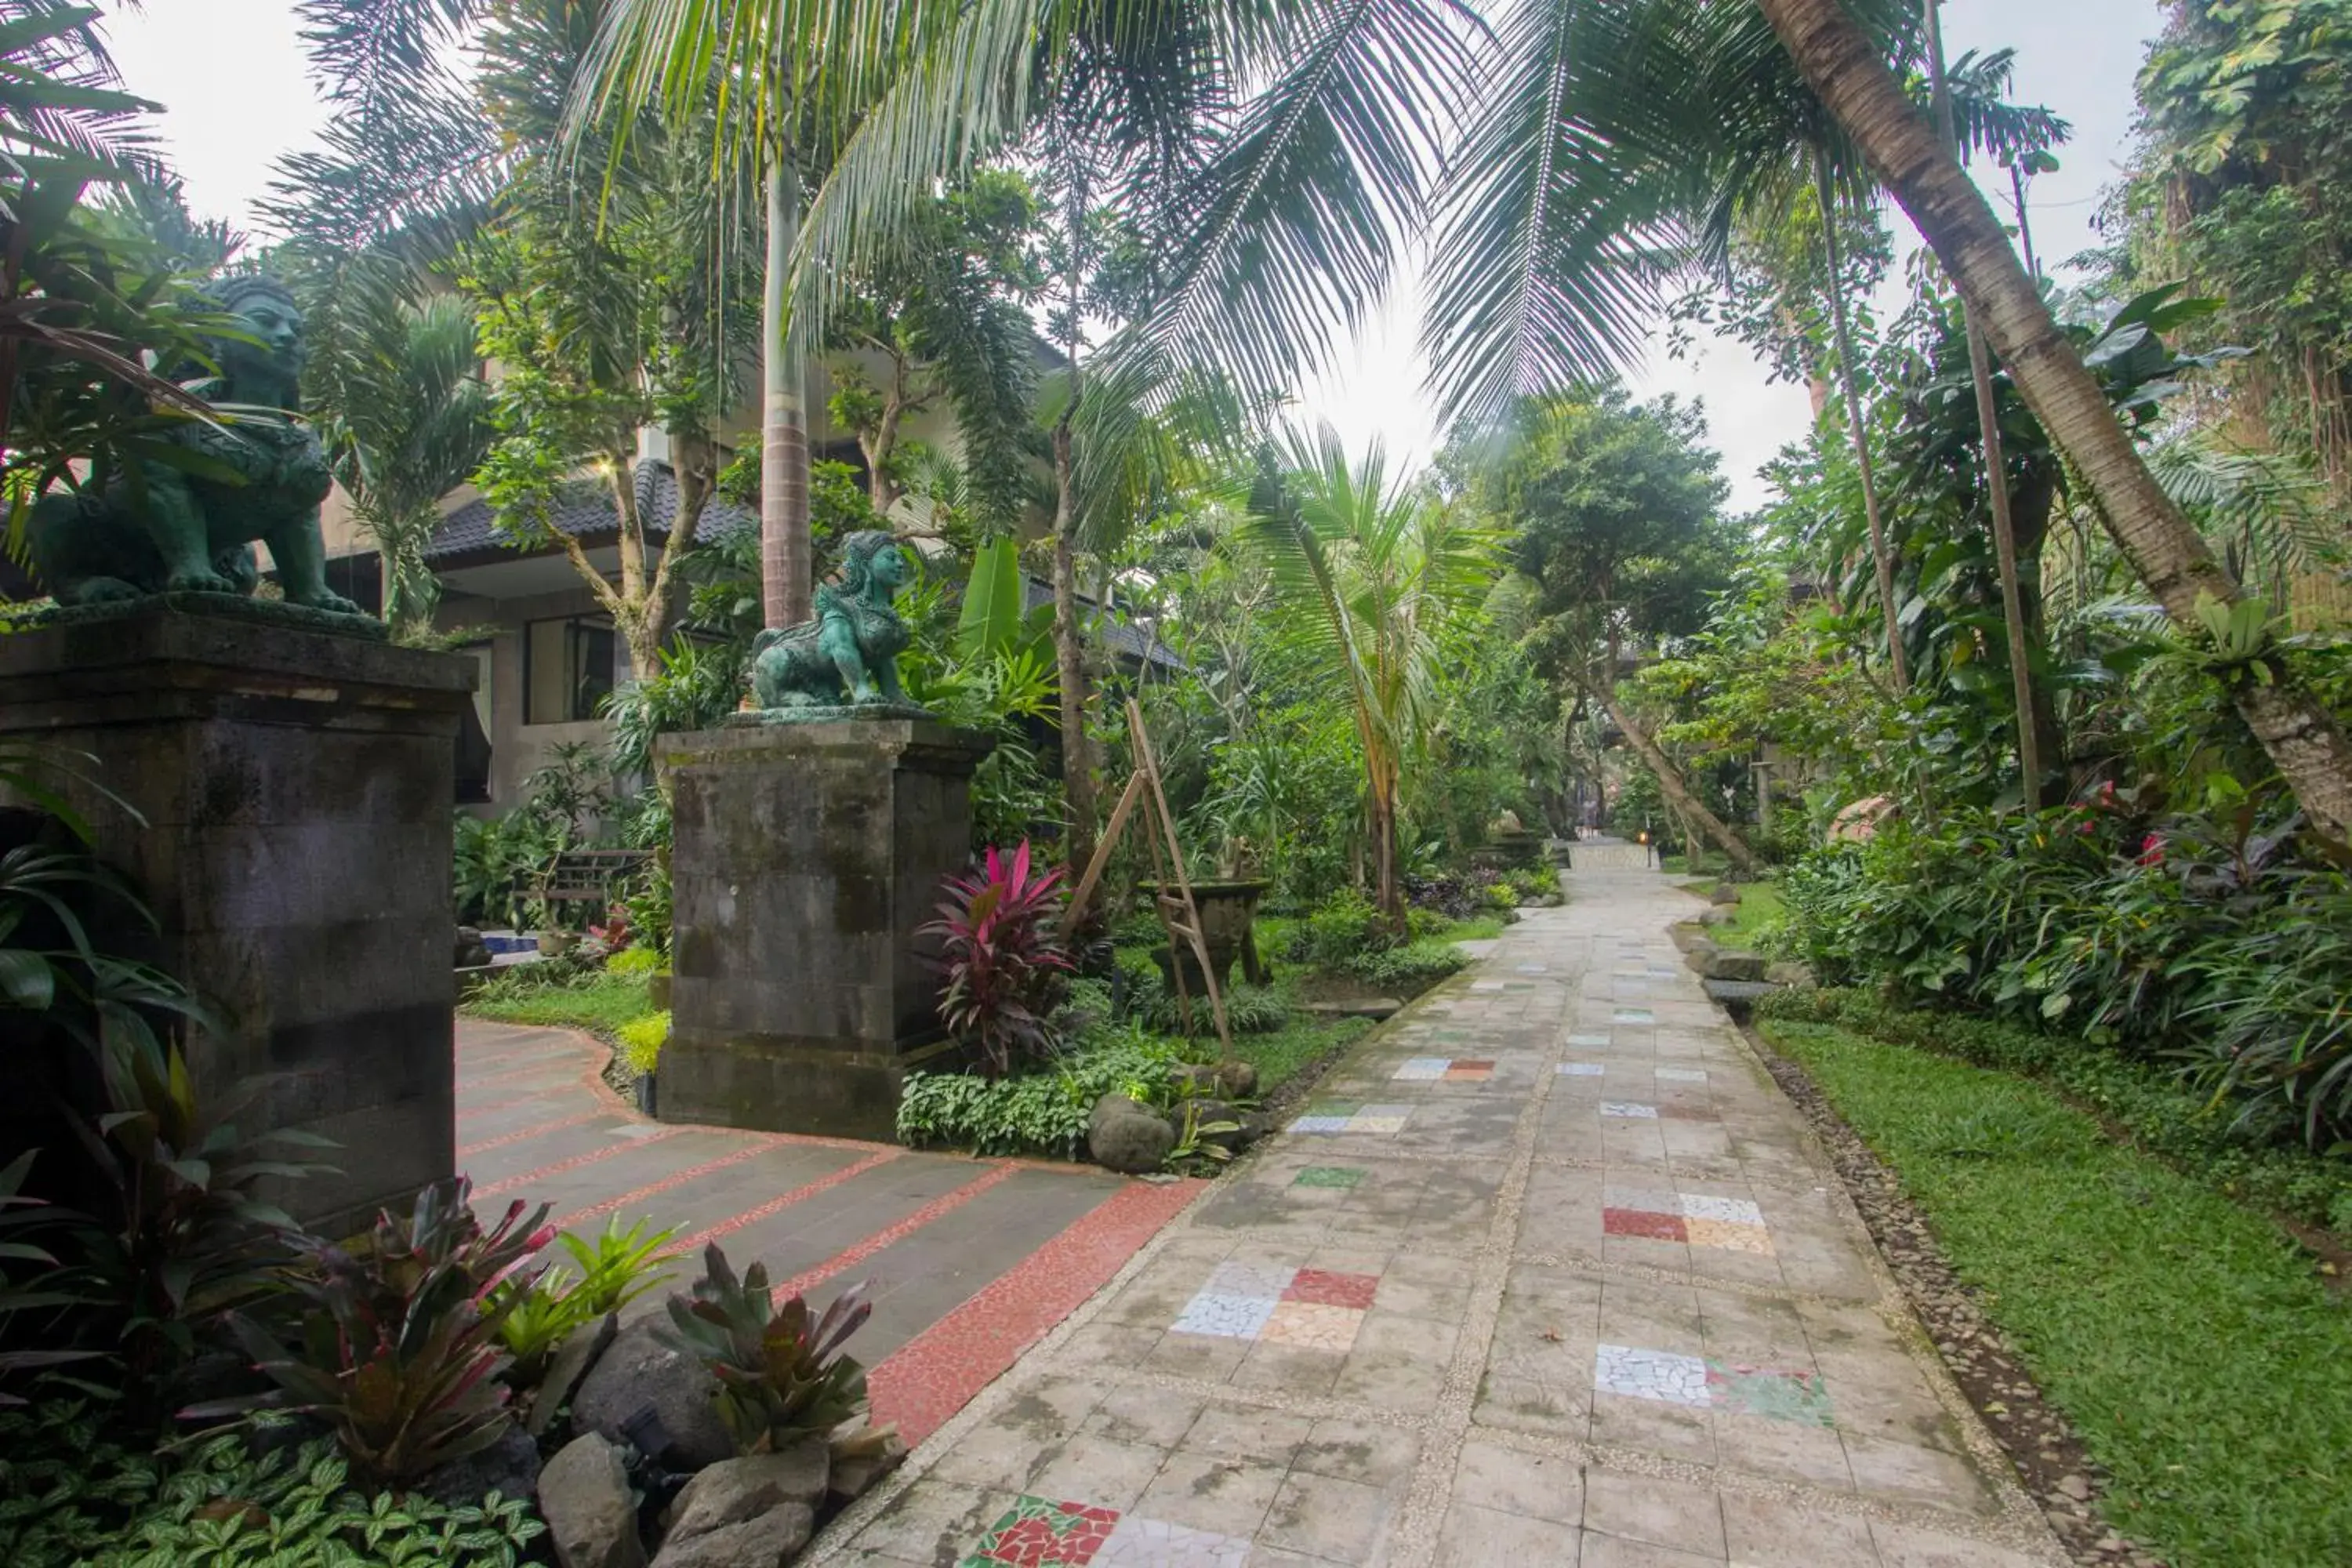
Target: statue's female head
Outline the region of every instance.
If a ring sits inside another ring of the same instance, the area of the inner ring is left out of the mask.
[[[854,595],[878,583],[887,591],[894,591],[909,580],[910,569],[906,554],[891,533],[878,530],[866,530],[852,533],[844,543],[842,573],[843,586]]]
[[[214,345],[227,386],[219,400],[263,405],[290,409],[296,406],[303,354],[303,317],[286,284],[266,274],[251,273],[221,279],[206,286],[205,294],[222,311],[238,318],[239,325],[255,342],[222,337]]]

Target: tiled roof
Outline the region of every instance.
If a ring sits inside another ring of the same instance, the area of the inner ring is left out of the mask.
[[[558,531],[588,541],[614,534],[617,527],[609,490],[601,479],[583,478],[566,483],[551,520]],[[491,507],[479,498],[458,508],[444,519],[426,552],[427,560],[441,560],[508,544],[493,531]],[[651,539],[666,539],[677,505],[677,488],[674,473],[667,464],[649,459],[639,462],[634,475],[637,503]],[[696,532],[705,541],[719,539],[744,529],[758,530],[757,512],[713,496],[707,503]]]
[[[1164,668],[1181,671],[1186,668],[1172,647],[1120,619],[1114,614],[1099,620],[1099,631],[1106,644],[1118,655],[1142,663],[1148,662]],[[1024,575],[1024,614],[1053,604],[1052,584],[1034,575]],[[1095,601],[1081,594],[1076,600],[1083,613],[1096,609]]]

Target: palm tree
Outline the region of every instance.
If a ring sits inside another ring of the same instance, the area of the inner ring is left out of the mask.
[[[1398,835],[1405,763],[1427,743],[1447,662],[1448,635],[1492,585],[1496,562],[1494,536],[1470,522],[1467,508],[1392,479],[1377,445],[1353,463],[1328,425],[1313,441],[1292,440],[1286,468],[1266,473],[1255,489],[1244,537],[1268,567],[1281,635],[1324,667],[1345,689],[1365,768],[1366,826],[1374,851],[1376,901],[1398,930],[1404,921]]]
[[[335,316],[334,354],[312,358],[309,400],[337,479],[351,497],[356,522],[377,544],[383,574],[383,615],[396,639],[430,628],[440,586],[425,555],[440,519],[439,499],[468,479],[485,458],[493,438],[489,389],[480,376],[472,311],[463,300],[443,293],[411,302],[375,268],[353,268],[336,279],[336,295],[312,312]]]

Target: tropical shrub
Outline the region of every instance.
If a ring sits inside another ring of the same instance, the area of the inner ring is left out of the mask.
[[[520,1387],[533,1387],[543,1374],[549,1360],[573,1331],[626,1305],[660,1285],[670,1273],[662,1251],[676,1234],[675,1228],[647,1229],[651,1222],[641,1218],[624,1230],[614,1215],[593,1239],[562,1232],[554,1240],[580,1270],[577,1279],[559,1263],[527,1278],[511,1274],[493,1289],[503,1310],[499,1328],[499,1339],[513,1360],[509,1381]]]
[[[2255,1140],[2294,1133],[2321,1147],[2352,1129],[2352,950],[2343,933],[2352,910],[2352,877],[2300,853],[2290,825],[2258,834],[2243,811],[2225,835],[2200,816],[2155,816],[2110,789],[2090,802],[2030,815],[1955,811],[1931,829],[1891,822],[1866,843],[1821,849],[1788,870],[1780,883],[1789,918],[1780,942],[1831,984],[1875,984],[1898,1001],[1939,1001],[2147,1058],[2163,1058],[2232,1109],[2240,1132]]]
[[[803,1298],[796,1294],[775,1305],[763,1265],[754,1262],[739,1280],[716,1243],[706,1248],[704,1276],[691,1286],[689,1296],[671,1298],[669,1342],[703,1363],[718,1380],[718,1412],[743,1454],[772,1451],[800,1436],[826,1434],[866,1410],[866,1374],[859,1362],[841,1352],[841,1346],[872,1314],[863,1282],[841,1291],[821,1317],[814,1317]]]
[[[88,1563],[99,1568],[305,1568],[362,1563],[395,1568],[509,1568],[534,1556],[533,1542],[546,1531],[525,1499],[488,1498],[478,1505],[445,1507],[419,1495],[363,1497],[349,1484],[348,1463],[325,1438],[257,1452],[243,1434],[217,1435],[174,1457],[131,1452],[107,1439],[89,1405],[58,1398],[32,1412],[0,1414],[0,1561],[19,1564]]]
[[[314,1415],[328,1424],[360,1472],[372,1482],[404,1485],[498,1442],[512,1420],[499,1332],[517,1297],[492,1288],[513,1270],[529,1263],[551,1238],[543,1205],[527,1219],[518,1200],[494,1229],[485,1231],[468,1207],[469,1182],[463,1176],[423,1189],[405,1220],[382,1213],[364,1246],[354,1249],[300,1235],[289,1238],[303,1265],[289,1274],[288,1286],[302,1308],[297,1338],[286,1344],[249,1316],[231,1314],[230,1324],[275,1394],[194,1408],[191,1416],[226,1414],[257,1405]]]
[[[941,918],[920,928],[920,934],[939,937],[942,950],[937,962],[945,982],[937,1010],[952,1035],[978,1047],[986,1068],[998,1075],[1009,1071],[1017,1062],[1051,1056],[1061,1042],[1051,1017],[1075,965],[1055,939],[1053,925],[1063,905],[1060,868],[1033,877],[1030,847],[1025,841],[1008,858],[991,847],[980,871],[950,879],[939,908]]]
[[[1035,1155],[1065,1159],[1076,1157],[1082,1149],[1092,1108],[1102,1095],[1118,1090],[1142,1100],[1165,1100],[1171,1065],[1184,1058],[1178,1043],[1138,1032],[1104,1031],[1058,1058],[1052,1068],[993,1079],[976,1074],[909,1074],[902,1091],[897,1123],[898,1139],[912,1147],[949,1146],[988,1156]]]
[[[667,1009],[645,1015],[623,1024],[618,1030],[625,1059],[632,1071],[642,1077],[656,1070],[659,1055],[671,1032],[671,1013]]]

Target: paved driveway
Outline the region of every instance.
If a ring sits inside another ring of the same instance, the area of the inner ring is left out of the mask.
[[[1201,1192],[1200,1182],[1155,1184],[1127,1180],[1092,1167],[920,1153],[888,1145],[650,1121],[625,1106],[601,1079],[605,1047],[575,1031],[458,1021],[457,1165],[474,1179],[476,1207],[487,1215],[516,1199],[551,1204],[555,1225],[583,1233],[643,1217],[677,1231],[676,1286],[692,1276],[705,1244],[717,1240],[739,1271],[759,1260],[781,1292],[803,1291],[817,1307],[851,1283],[866,1279],[876,1311],[851,1346],[869,1368],[877,1413],[919,1442],[1100,1286],[1154,1233]],[[658,1291],[636,1304],[639,1312],[659,1310]]]

